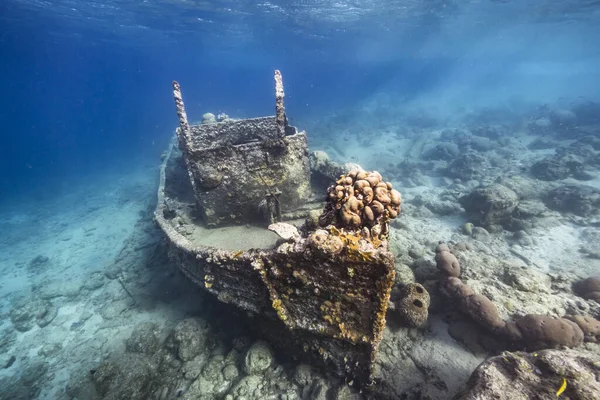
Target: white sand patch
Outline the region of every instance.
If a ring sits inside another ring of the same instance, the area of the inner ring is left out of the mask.
[[[81,367],[82,363],[99,362],[102,354],[110,352],[110,346],[121,345],[135,324],[143,320],[155,320],[162,324],[181,314],[178,310],[156,309],[123,314],[114,318],[112,324],[115,328],[106,328],[106,322],[99,312],[104,305],[112,302],[111,296],[103,294],[104,288],[90,290],[79,293],[80,287],[88,283],[94,271],[102,273],[112,263],[125,242],[134,233],[141,214],[146,212],[155,197],[157,174],[156,168],[142,168],[123,175],[98,177],[79,186],[70,186],[69,191],[46,202],[33,201],[9,205],[0,215],[0,223],[7,234],[0,238],[0,272],[4,276],[0,285],[0,313],[5,317],[0,325],[0,330],[7,329],[14,333],[14,340],[6,351],[17,359],[9,369],[0,368],[0,378],[13,376],[32,360],[42,360],[49,363],[53,382],[47,382],[39,398],[46,399],[61,398],[67,380],[73,370]],[[13,296],[28,296],[38,301],[50,283],[56,293],[63,287],[67,296],[52,297],[47,300],[58,308],[56,316],[49,325],[42,328],[35,324],[26,332],[14,331],[9,317]],[[48,260],[32,266],[31,262],[38,255]]]
[[[523,247],[519,245],[514,245],[513,249],[520,254],[528,258],[534,266],[545,272],[554,272],[562,270],[566,271],[575,272],[578,267],[573,261],[582,258],[579,249],[580,245],[578,228],[568,225],[563,225],[555,227],[547,228],[543,230],[536,230],[532,237],[534,242],[533,246]]]

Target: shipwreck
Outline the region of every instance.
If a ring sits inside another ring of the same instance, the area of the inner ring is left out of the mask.
[[[319,365],[359,386],[372,383],[374,363],[385,325],[390,294],[395,278],[394,259],[388,245],[389,223],[400,212],[401,196],[379,173],[359,169],[346,170],[309,153],[306,133],[288,124],[284,106],[284,93],[281,74],[275,70],[276,115],[265,117],[189,125],[179,84],[173,81],[174,96],[179,123],[174,140],[166,153],[161,169],[155,220],[166,235],[170,257],[189,278],[222,301],[234,305],[260,320],[261,334],[283,353]]]

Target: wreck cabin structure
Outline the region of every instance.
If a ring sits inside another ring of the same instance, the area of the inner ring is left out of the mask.
[[[180,86],[176,81],[173,85],[179,128],[162,164],[155,220],[166,235],[170,257],[189,278],[221,301],[230,304],[249,315],[258,334],[271,342],[280,353],[323,367],[357,385],[362,386],[371,382],[374,362],[383,331],[390,292],[395,277],[394,258],[384,237],[376,242],[362,236],[359,229],[345,229],[338,225],[319,226],[314,217],[326,211],[327,191],[312,184],[311,174],[319,173],[311,167],[306,134],[289,125],[285,114],[283,82],[280,72],[275,70],[276,115],[272,116],[194,125],[188,123]],[[387,229],[387,219],[383,219],[378,229]],[[334,189],[339,176],[330,176]]]

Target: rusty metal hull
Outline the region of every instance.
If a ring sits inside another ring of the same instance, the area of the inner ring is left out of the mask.
[[[302,229],[299,237],[286,241],[259,227],[242,227],[220,228],[220,232],[203,227],[197,215],[193,192],[181,154],[174,142],[161,167],[155,220],[168,238],[170,257],[190,279],[223,302],[231,304],[250,313],[261,321],[262,334],[275,345],[296,357],[310,360],[313,364],[325,366],[329,371],[360,384],[371,382],[373,365],[384,326],[389,296],[395,277],[394,260],[386,243],[378,248],[362,247],[358,249],[352,236],[334,229],[325,233],[344,245],[331,251],[311,239],[311,233]],[[253,233],[240,232],[240,229],[251,229]]]

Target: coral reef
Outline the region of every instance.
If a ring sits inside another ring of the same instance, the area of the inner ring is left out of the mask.
[[[532,175],[541,180],[548,181],[554,181],[567,178],[572,175],[576,175],[583,170],[583,163],[577,158],[569,155],[565,156],[560,156],[556,155],[541,160],[532,165],[531,170]]]
[[[270,367],[273,361],[273,351],[267,342],[259,341],[249,348],[244,359],[244,370],[247,374],[251,375],[260,373]]]
[[[496,307],[488,298],[480,294],[476,294],[469,286],[465,284],[457,277],[448,277],[443,282],[443,288],[448,294],[450,298],[457,302],[458,308],[463,312],[468,315],[476,322],[482,326],[493,332],[497,332],[505,328],[505,323],[500,316]]]
[[[473,222],[486,226],[495,225],[504,225],[510,222],[512,214],[518,204],[518,197],[516,193],[510,189],[499,184],[493,184],[488,186],[478,188],[474,190],[469,194],[460,198],[459,200]]]
[[[38,397],[44,385],[44,378],[49,369],[49,364],[50,363],[36,360],[25,367],[18,378],[13,376],[12,378],[6,377],[0,378],[0,399],[34,399]]]
[[[448,268],[449,247],[442,243],[437,248],[436,262],[438,269],[446,275],[441,281],[441,287],[448,297],[454,301],[460,311],[467,315],[479,325],[513,343],[517,343],[529,350],[566,347],[576,347],[585,342],[597,342],[600,332],[600,322],[588,316],[574,315],[567,315],[561,318],[543,315],[527,314],[518,318],[513,322],[505,322],[501,317],[495,304],[487,297],[473,291],[473,289],[461,281],[455,273],[456,269],[460,270],[456,257],[451,259],[456,261],[456,268]],[[438,257],[441,253],[445,257]]]
[[[437,144],[425,152],[422,157],[427,160],[445,160],[450,161],[456,158],[460,154],[460,150],[458,145],[454,143],[450,142],[442,142]]]
[[[336,180],[340,175],[344,174],[348,171],[357,168],[356,164],[349,163],[339,164],[331,160],[329,156],[325,151],[318,150],[310,153],[309,156],[311,172],[312,176],[311,175],[312,184],[318,188],[325,190],[328,188],[332,181]]]
[[[467,181],[468,180],[482,178],[492,167],[488,159],[474,151],[470,151],[460,155],[448,166],[447,173],[450,177]]]
[[[129,399],[133,400],[150,399],[162,400],[179,398],[186,399],[266,399],[271,398],[294,399],[325,398],[327,392],[344,393],[346,399],[357,398],[357,392],[332,376],[327,380],[306,364],[298,364],[294,371],[287,371],[276,359],[270,346],[264,341],[254,341],[246,336],[215,335],[206,328],[207,323],[199,318],[181,320],[170,332],[161,333],[148,324],[137,325],[128,340],[125,353],[111,355],[89,370],[82,368],[72,374],[66,387],[66,394],[69,398],[90,399]],[[18,381],[11,390],[11,395],[22,394],[19,398],[32,398],[33,388],[27,388]],[[233,331],[239,331],[242,327],[234,327]]]
[[[473,373],[465,389],[454,400],[520,399],[549,399],[553,398],[578,399],[597,399],[600,395],[599,366],[595,357],[575,350],[545,350],[534,353],[512,352],[506,352],[485,361]]]
[[[547,193],[543,200],[546,206],[551,209],[558,211],[572,213],[581,217],[592,217],[598,215],[600,207],[600,190],[590,186],[564,185],[556,188]]]
[[[584,339],[583,332],[576,323],[565,318],[556,318],[548,316],[527,314],[513,322],[506,323],[503,333],[513,341],[523,343],[528,350],[532,350],[567,347],[576,347],[582,344]]]
[[[588,316],[574,315],[566,315],[564,318],[573,322],[578,325],[578,326],[584,334],[584,341],[587,342],[600,343],[600,321],[599,321]]]
[[[55,318],[58,312],[58,308],[49,301],[45,299],[35,299],[21,298],[16,300],[10,312],[10,319],[16,329],[21,332],[26,332],[33,328],[36,324],[40,327],[45,327]]]

